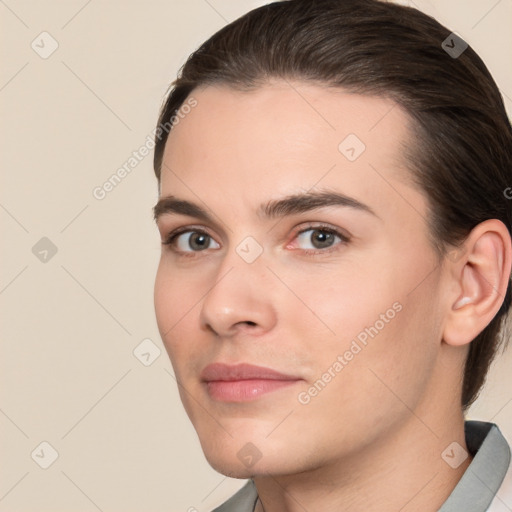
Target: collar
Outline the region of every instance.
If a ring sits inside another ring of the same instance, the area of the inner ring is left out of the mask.
[[[488,510],[492,503],[494,508],[496,501],[495,497],[504,480],[510,466],[511,454],[509,445],[496,424],[479,421],[465,421],[465,435],[467,448],[474,457],[471,463],[448,498],[438,512],[458,512],[462,510],[466,512],[484,512]]]

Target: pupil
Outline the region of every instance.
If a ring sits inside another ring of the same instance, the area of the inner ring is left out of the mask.
[[[317,230],[312,242],[315,247],[318,248],[322,248],[330,245],[332,241],[333,237],[333,234],[322,231]]]
[[[207,244],[208,239],[210,235],[206,235],[199,233],[194,233],[189,239],[189,244],[192,249],[204,249]]]

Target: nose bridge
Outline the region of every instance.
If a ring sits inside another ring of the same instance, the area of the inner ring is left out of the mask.
[[[217,270],[215,282],[208,291],[203,301],[201,309],[201,323],[209,326],[220,335],[233,334],[236,325],[247,324],[253,325],[265,330],[271,328],[275,321],[275,314],[272,303],[271,294],[268,288],[270,282],[262,245],[257,242],[254,237],[247,236],[235,246],[229,248]]]

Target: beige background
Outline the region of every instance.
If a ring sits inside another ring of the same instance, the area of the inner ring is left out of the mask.
[[[206,37],[244,12],[264,2],[224,0],[109,1],[105,0],[30,1],[0,0],[2,62],[0,77],[2,185],[0,195],[3,254],[0,278],[0,301],[2,309],[2,340],[0,358],[0,511],[208,511],[243,484],[214,472],[205,461],[194,432],[180,404],[171,368],[160,340],[153,315],[152,288],[160,247],[150,211],[158,196],[149,155],[102,200],[94,199],[92,189],[103,184],[144,142],[156,123],[157,113],[167,86],[188,54]],[[408,1],[453,28],[478,51],[493,73],[511,113],[512,0]],[[471,411],[470,419],[493,420],[512,440],[512,401],[511,350],[495,365],[483,395]],[[147,367],[132,354],[135,348],[146,338],[151,356],[142,356],[143,361],[162,353]],[[45,60],[31,47],[32,41],[40,53],[48,52],[53,41],[40,33],[46,30],[60,46]],[[58,453],[58,459],[45,470],[40,465],[51,461],[51,449],[39,444],[46,440]],[[54,256],[43,241],[34,254],[31,249],[44,236],[58,248]]]

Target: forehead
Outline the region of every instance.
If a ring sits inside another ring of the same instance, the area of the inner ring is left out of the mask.
[[[208,158],[223,155],[223,147],[238,148],[242,151],[247,150],[247,155],[258,145],[268,156],[283,159],[309,147],[338,157],[340,152],[351,160],[364,150],[366,158],[377,154],[395,159],[401,163],[401,154],[397,144],[409,141],[410,118],[392,99],[348,93],[342,89],[300,82],[275,81],[248,91],[241,91],[225,86],[209,86],[196,89],[190,95],[198,102],[196,106],[180,117],[179,122],[171,131],[165,149],[165,158],[184,157],[190,158],[204,156],[201,148],[209,147]],[[343,141],[348,142],[343,154]],[[355,151],[351,154],[351,141]]]
[[[165,148],[161,181],[162,195],[177,194],[190,198],[221,191],[226,201],[258,204],[272,196],[290,194],[318,187],[339,189],[367,203],[366,196],[378,202],[397,200],[402,193],[397,188],[410,187],[409,171],[404,160],[404,148],[411,144],[410,118],[398,104],[387,98],[357,95],[340,89],[301,82],[275,81],[249,91],[238,91],[226,86],[210,86],[194,90],[191,95],[198,102],[171,131]]]

